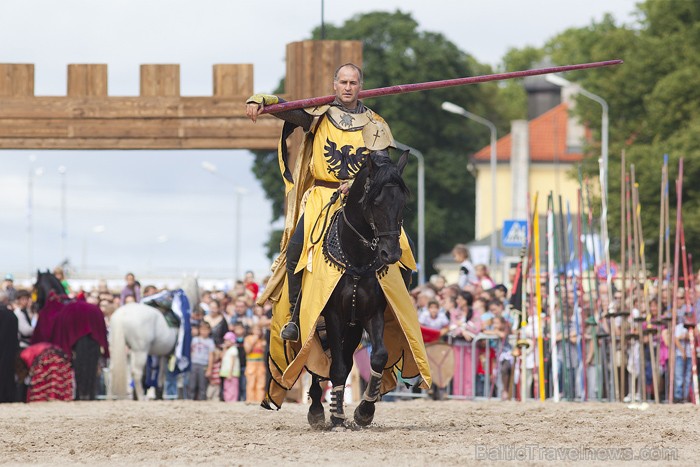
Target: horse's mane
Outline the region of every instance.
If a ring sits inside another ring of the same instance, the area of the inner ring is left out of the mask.
[[[369,166],[371,163],[374,167],[368,189],[362,199],[362,205],[363,209],[367,208],[368,204],[374,200],[380,193],[383,187],[388,184],[395,184],[401,189],[406,196],[409,196],[410,192],[396,165],[389,156],[387,151],[382,151],[372,152],[369,156],[373,160],[366,162],[363,168],[358,174],[359,181],[364,185],[369,174]]]

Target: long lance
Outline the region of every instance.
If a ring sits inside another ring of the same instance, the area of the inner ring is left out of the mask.
[[[684,282],[685,292],[684,296],[686,309],[684,325],[688,330],[688,336],[691,346],[691,355],[686,355],[686,362],[689,357],[691,360],[691,366],[693,403],[696,405],[700,404],[700,400],[698,380],[698,374],[696,356],[695,330],[696,324],[694,313],[692,308],[689,275],[693,274],[688,267],[688,256],[686,250],[683,221],[681,216],[680,232],[681,230],[681,242]]]
[[[681,216],[682,210],[682,192],[683,170],[683,158],[679,159],[678,177],[676,183],[676,226],[674,251],[673,294],[672,298],[671,325],[669,332],[670,336],[669,367],[669,380],[670,384],[669,397],[669,402],[673,401],[675,366],[675,330],[677,322],[677,318],[678,300],[677,295],[679,283],[678,276],[679,272],[680,252],[680,228],[682,220]]]
[[[577,333],[577,350],[579,361],[579,366],[575,371],[581,371],[581,401],[587,400],[586,393],[587,387],[585,361],[585,334],[582,322],[585,318],[585,312],[583,306],[582,282],[583,274],[583,264],[581,242],[581,227],[580,212],[581,208],[580,199],[580,190],[577,190],[577,207],[579,214],[577,221],[577,240],[575,243],[573,237],[573,232],[570,235],[570,244],[574,245],[576,253],[578,258],[579,272],[577,277],[574,269],[574,284],[573,291],[575,303],[574,306],[576,333]],[[569,206],[569,202],[567,200],[567,217],[573,231],[573,223],[571,217]]]
[[[673,290],[672,276],[671,257],[670,222],[670,189],[669,172],[667,166],[666,173],[665,195],[664,199],[665,233],[665,247],[664,245],[665,254],[664,265],[665,269],[664,280],[666,283],[666,291],[665,295],[666,305],[664,312],[664,322],[667,329],[667,333],[671,333],[669,339],[669,347],[674,344],[673,329],[668,330],[672,319],[672,299],[671,294]],[[667,371],[665,385],[667,388],[667,399],[670,391],[672,398],[673,382],[670,378],[670,360],[675,360],[674,353],[669,353],[670,356],[667,362]]]
[[[611,344],[610,360],[614,375],[614,387],[616,400],[622,401],[619,376],[616,370],[615,363],[615,355],[617,347],[616,343],[615,316],[615,305],[614,296],[612,288],[612,277],[610,265],[610,254],[609,249],[610,245],[607,220],[608,213],[607,184],[605,174],[605,168],[602,159],[599,159],[599,177],[601,188],[601,210],[600,222],[602,238],[604,262],[606,275],[606,286],[607,303],[608,307],[607,314],[609,318],[609,328]]]
[[[526,290],[524,282],[526,273],[527,263],[528,248],[527,244],[521,247],[520,252],[519,276],[515,275],[519,285],[513,287],[513,294],[520,293],[520,314],[519,318],[520,320],[518,332],[518,339],[516,343],[519,351],[518,361],[519,367],[518,394],[520,398],[520,402],[526,401],[526,371],[525,367],[526,353],[526,349],[529,345],[525,335],[527,323],[527,311]],[[518,292],[518,286],[520,287],[520,291]]]
[[[569,361],[568,354],[569,336],[568,332],[569,328],[569,324],[566,318],[568,311],[568,300],[563,299],[562,296],[566,291],[566,259],[563,259],[562,248],[562,242],[564,242],[561,220],[562,219],[561,202],[561,196],[559,196],[559,214],[555,220],[553,250],[554,248],[554,260],[557,269],[556,276],[557,285],[556,289],[557,295],[557,302],[559,305],[559,331],[561,335],[562,368],[561,369],[564,396],[569,398]],[[564,275],[562,279],[562,261],[564,264]],[[552,209],[556,208],[552,197]],[[553,276],[551,280],[555,280]]]
[[[493,74],[418,83],[396,85],[360,91],[358,98],[362,99],[414,92],[494,81],[520,78],[531,76],[610,66],[622,64],[622,60],[617,59],[613,60],[545,68]],[[274,113],[303,108],[309,108],[329,104],[335,99],[336,95],[330,95],[319,97],[307,98],[265,106],[261,113]]]
[[[621,193],[620,202],[621,212],[620,223],[621,259],[621,297],[620,301],[621,307],[620,311],[627,310],[627,299],[626,295],[627,289],[627,250],[630,246],[626,243],[627,237],[627,225],[629,221],[629,215],[628,211],[629,207],[628,188],[628,180],[626,168],[625,154],[624,149],[621,154]],[[620,353],[623,360],[626,350],[625,339],[624,318],[621,323],[620,336]],[[621,392],[624,393],[625,382],[624,375],[624,365],[621,365],[621,377],[620,375]],[[629,276],[634,277],[631,271]]]
[[[538,335],[537,338],[537,346],[539,362],[538,372],[539,386],[538,384],[540,402],[545,400],[545,388],[543,334],[544,330],[542,308],[542,300],[540,280],[541,276],[540,272],[540,247],[539,224],[539,218],[537,202],[538,197],[536,193],[533,211],[533,234],[535,262],[535,287],[537,320],[536,321]]]
[[[567,254],[566,226],[563,213],[563,205],[562,196],[558,195],[559,206],[558,225],[558,235],[557,252],[559,253],[558,262],[558,278],[561,322],[562,338],[562,352],[563,364],[564,388],[566,396],[569,400],[573,400],[572,392],[573,386],[570,377],[571,360],[570,349],[570,310],[568,297]]]
[[[700,389],[698,383],[697,352],[697,342],[696,338],[697,310],[693,305],[693,308],[689,308],[689,312],[692,313],[692,320],[693,326],[689,335],[692,343],[692,376],[694,400],[696,405],[700,404]],[[690,287],[685,295],[689,295],[687,300],[692,300],[692,304],[697,304],[695,292],[695,277],[693,273],[692,254],[688,253],[687,257],[688,265],[688,275],[690,283]],[[685,244],[684,237],[683,237],[683,241]]]
[[[602,374],[602,370],[599,360],[599,345],[597,337],[597,333],[596,306],[593,297],[593,287],[591,279],[591,275],[590,266],[592,262],[588,250],[588,243],[586,240],[584,252],[587,260],[586,267],[586,272],[587,290],[589,313],[588,317],[585,321],[586,326],[591,328],[592,334],[593,355],[595,371],[595,378],[593,378],[596,384],[596,397],[599,401],[602,400],[602,385],[603,381]],[[584,220],[584,213],[586,209],[584,205],[583,192],[583,183],[581,167],[579,166],[578,174],[579,188],[580,217],[579,218],[582,223],[582,239],[586,239],[588,234],[593,239],[593,232],[587,231],[588,225]]]
[[[553,388],[553,397],[555,402],[559,402],[560,398],[558,357],[557,342],[556,338],[557,332],[556,306],[555,293],[555,268],[554,263],[555,259],[553,206],[554,206],[553,197],[552,193],[550,192],[547,203],[547,249],[548,271],[548,297],[550,328],[551,369]]]
[[[613,375],[614,369],[610,360],[607,343],[603,341],[603,348],[599,354],[598,376],[601,382],[601,386],[605,381],[605,388],[609,401],[614,401]],[[605,334],[605,323],[603,314],[599,280],[597,276],[594,276],[595,300],[596,336],[596,340],[598,343],[598,331],[601,326],[603,330],[602,336]],[[594,238],[593,215],[593,211],[588,178],[585,184],[589,234]],[[592,260],[594,266],[598,263],[595,245],[592,250]],[[610,335],[603,339],[610,339]],[[601,389],[601,398],[603,392]]]
[[[657,314],[656,321],[658,334],[654,339],[658,346],[657,351],[656,366],[658,371],[661,365],[660,356],[660,348],[663,337],[661,335],[663,319],[665,314],[663,308],[663,284],[665,280],[663,276],[664,233],[665,229],[665,200],[667,176],[668,155],[665,154],[662,169],[662,177],[660,189],[660,208],[659,229],[658,256],[657,271],[658,269],[656,294],[657,304]],[[666,388],[664,380],[664,390]]]
[[[592,390],[588,388],[591,382],[588,378],[588,370],[587,366],[589,350],[588,347],[590,343],[586,341],[589,340],[586,324],[588,318],[588,314],[586,308],[586,294],[583,285],[583,258],[585,246],[583,232],[583,196],[581,192],[581,187],[576,192],[576,203],[578,207],[578,216],[576,216],[576,231],[578,238],[576,245],[578,253],[579,287],[581,314],[581,322],[576,324],[581,331],[581,359],[583,386],[583,397],[581,400],[587,401]],[[581,176],[581,168],[579,165],[579,179]]]
[[[637,298],[641,293],[640,308],[640,316],[634,318],[636,319],[640,353],[639,358],[640,371],[639,372],[639,387],[641,394],[641,400],[646,402],[646,365],[643,335],[643,323],[649,319],[650,313],[648,305],[648,293],[646,272],[645,247],[641,222],[641,207],[639,201],[639,185],[636,180],[636,173],[632,170],[632,198],[634,214],[634,227],[635,243],[637,250],[635,253],[635,258],[637,275],[634,280],[638,283],[641,278],[642,284],[642,290],[637,290]],[[643,316],[641,307],[643,305]]]
[[[532,379],[536,384],[533,383],[533,398],[536,399],[539,392],[539,386],[541,383],[535,376],[537,369],[537,316],[535,313],[535,290],[533,285],[534,279],[530,274],[530,269],[532,269],[535,259],[535,231],[534,218],[532,214],[530,202],[530,193],[527,193],[528,233],[528,256],[527,267],[523,272],[523,281],[527,276],[527,282],[523,282],[523,304],[527,299],[527,310],[530,315],[528,328],[532,331],[530,338],[532,342],[529,349],[532,353],[533,368],[532,366]],[[535,202],[536,204],[539,193],[535,193]],[[530,288],[529,294],[525,288],[526,285]],[[527,368],[525,368],[525,375],[527,375]],[[528,382],[526,377],[525,382]]]
[[[638,347],[639,341],[635,344],[634,340],[638,338],[638,334],[636,330],[638,315],[632,315],[635,308],[635,301],[637,304],[636,312],[639,313],[639,305],[641,302],[639,295],[639,273],[640,269],[638,252],[639,246],[636,224],[633,216],[636,208],[634,204],[634,185],[636,178],[634,164],[630,164],[630,177],[628,183],[627,216],[628,240],[629,247],[628,249],[630,261],[629,265],[631,281],[632,285],[629,294],[630,298],[629,317],[625,316],[621,324],[621,352],[623,359],[627,356],[629,360],[633,359],[635,350]],[[640,375],[635,376],[633,371],[629,371],[630,396],[633,402],[636,399],[638,379]],[[623,339],[626,323],[630,326],[629,344]],[[620,368],[621,374],[621,389],[624,395],[624,384],[622,381],[625,364]],[[629,347],[630,356],[626,355]]]
[[[636,221],[640,244],[639,243],[642,276],[643,284],[643,300],[645,315],[644,321],[640,321],[640,339],[642,352],[640,356],[642,365],[641,368],[642,380],[644,384],[642,387],[643,400],[646,400],[646,364],[642,335],[647,334],[647,344],[649,349],[650,365],[652,373],[652,378],[653,392],[655,403],[660,403],[658,385],[658,368],[656,365],[655,350],[653,341],[654,337],[653,331],[655,331],[651,322],[651,312],[649,306],[649,281],[647,275],[647,271],[645,251],[645,242],[641,217],[641,203],[639,199],[639,184],[635,182],[635,195],[634,202],[636,206]]]

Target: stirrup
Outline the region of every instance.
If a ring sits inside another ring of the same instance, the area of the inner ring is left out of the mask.
[[[286,323],[282,329],[280,333],[280,337],[284,340],[291,341],[295,342],[299,340],[300,334],[299,326],[293,321],[289,321],[291,322]]]

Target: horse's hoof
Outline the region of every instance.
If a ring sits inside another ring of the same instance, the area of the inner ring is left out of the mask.
[[[315,429],[319,429],[325,427],[325,413],[322,409],[320,412],[312,412],[310,409],[307,415],[307,419],[311,427]]]
[[[373,420],[374,415],[375,411],[375,404],[362,401],[354,411],[354,419],[358,426],[368,426]]]
[[[331,415],[330,419],[333,427],[344,426],[344,424],[346,420],[345,418],[338,418],[332,415]]]

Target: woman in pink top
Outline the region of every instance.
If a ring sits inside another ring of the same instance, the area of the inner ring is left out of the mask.
[[[455,368],[452,383],[452,395],[470,398],[474,396],[472,376],[472,340],[480,331],[479,326],[474,323],[472,319],[472,311],[471,306],[473,296],[468,292],[464,291],[460,291],[456,298],[456,307],[450,311],[450,321],[448,337],[453,347],[455,363]]]

